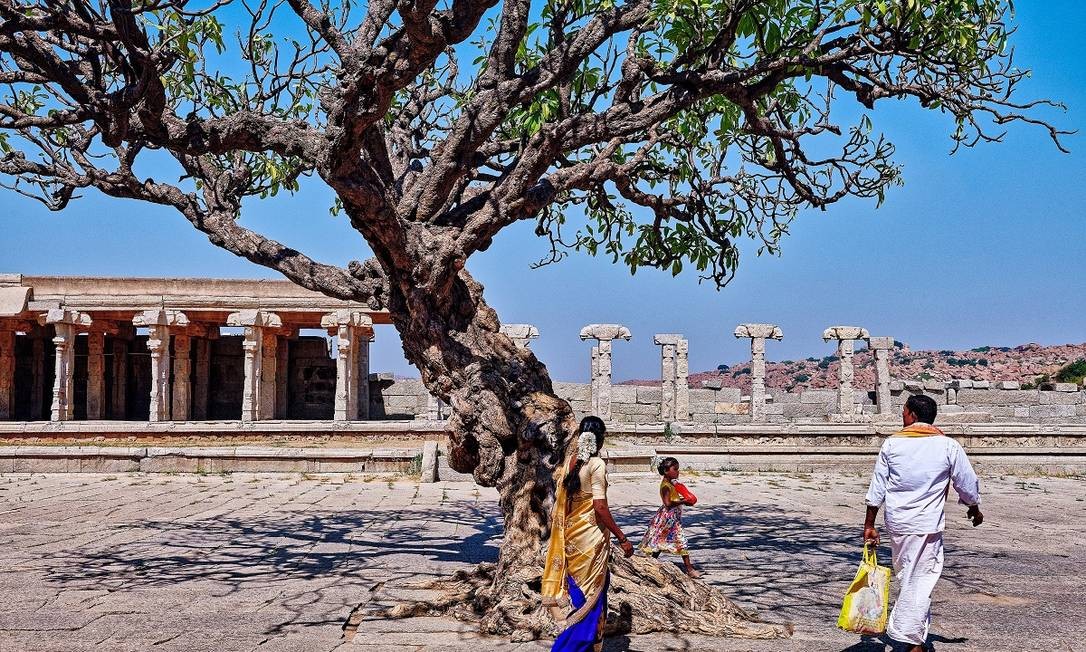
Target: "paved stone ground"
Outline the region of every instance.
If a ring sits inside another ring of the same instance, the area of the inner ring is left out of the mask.
[[[474,636],[469,626],[437,617],[394,621],[365,618],[354,641],[344,640],[343,625],[354,612],[364,616],[402,587],[495,557],[500,527],[494,492],[462,483],[419,484],[407,480],[259,475],[69,475],[0,475],[0,651],[160,650],[215,651],[546,650],[542,642],[516,644]],[[685,516],[696,559],[710,581],[770,620],[795,623],[797,635],[789,641],[758,642],[662,635],[608,639],[607,650],[822,650],[875,651],[886,646],[834,630],[839,600],[855,569],[864,480],[860,475],[732,474],[684,478],[701,499]],[[1086,650],[1086,607],[1081,596],[1086,583],[1086,483],[1082,479],[1001,477],[984,479],[986,524],[974,531],[954,506],[948,515],[947,568],[935,597],[933,639],[938,650]],[[612,478],[611,500],[621,524],[633,537],[652,515],[656,478]]]

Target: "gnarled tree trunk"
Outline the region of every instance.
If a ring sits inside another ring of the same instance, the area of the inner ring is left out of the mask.
[[[484,632],[528,639],[552,633],[553,623],[541,608],[539,591],[543,552],[555,490],[554,471],[561,461],[576,425],[569,403],[555,396],[547,370],[529,349],[519,348],[499,330],[499,318],[483,299],[481,285],[462,269],[441,294],[409,283],[392,284],[389,295],[389,310],[402,338],[405,354],[420,370],[426,387],[449,402],[454,410],[448,425],[450,466],[461,472],[470,472],[481,485],[497,487],[505,525],[497,566],[486,564],[433,587],[445,589],[445,599],[432,603],[400,606],[392,615],[444,613],[479,621]],[[641,633],[656,631],[686,631],[756,638],[786,637],[791,630],[783,626],[761,624],[713,588],[688,578],[672,566],[645,559],[624,559],[616,548],[612,568],[611,629]]]

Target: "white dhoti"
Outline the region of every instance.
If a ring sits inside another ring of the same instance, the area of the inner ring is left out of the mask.
[[[899,587],[899,593],[888,621],[886,633],[891,638],[897,641],[918,645],[924,644],[927,638],[930,620],[931,595],[940,577],[943,566],[943,541],[942,532],[930,534],[891,535],[891,541],[895,578]]]

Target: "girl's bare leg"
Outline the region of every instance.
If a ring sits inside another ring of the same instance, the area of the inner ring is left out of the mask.
[[[694,568],[691,562],[688,554],[681,556],[685,567],[685,573],[689,576],[695,579],[701,577],[701,573]]]

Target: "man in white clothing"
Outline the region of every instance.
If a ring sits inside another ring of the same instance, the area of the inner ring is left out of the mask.
[[[884,522],[891,541],[895,578],[899,586],[899,594],[889,618],[886,634],[893,640],[909,645],[909,652],[922,652],[925,648],[930,620],[931,594],[942,572],[943,556],[944,507],[950,486],[954,487],[974,527],[982,524],[983,516],[979,508],[979,481],[961,445],[933,426],[937,411],[935,400],[923,395],[914,395],[907,400],[902,413],[904,428],[886,440],[881,448],[866,498],[867,511],[864,529],[864,542],[878,545],[879,535],[875,522],[878,511],[885,503]]]

